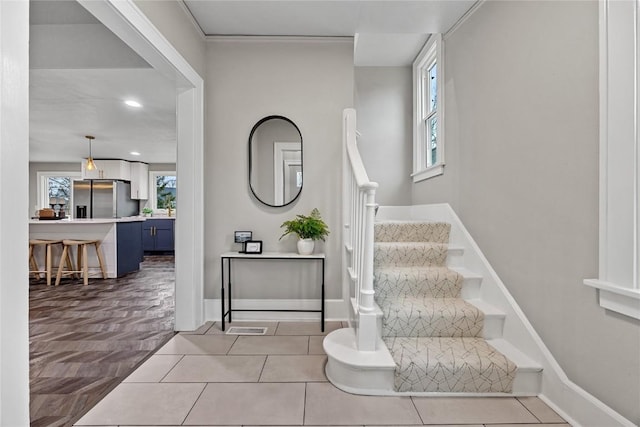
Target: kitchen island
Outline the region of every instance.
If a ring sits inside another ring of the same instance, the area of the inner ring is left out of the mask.
[[[52,240],[73,239],[101,239],[101,246],[108,278],[120,277],[128,273],[139,270],[143,258],[142,235],[142,225],[147,218],[137,216],[133,217],[89,219],[35,220],[29,220],[29,239],[48,239]],[[90,267],[98,266],[98,262],[95,252],[90,249],[88,254],[90,271],[96,271]],[[61,249],[54,247],[53,258],[56,267],[61,254]],[[40,251],[35,255],[39,265],[44,266],[44,254]]]

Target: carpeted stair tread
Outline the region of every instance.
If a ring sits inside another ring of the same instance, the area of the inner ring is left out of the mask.
[[[384,221],[375,223],[374,227],[375,233],[375,241],[380,242],[424,242],[449,243],[450,224],[442,222],[399,221]]]
[[[459,298],[415,298],[407,297],[394,299],[378,300],[379,305],[383,313],[382,332],[382,337],[478,337],[482,335],[485,314],[473,305]]]
[[[377,267],[374,271],[374,286],[376,299],[396,298],[401,296],[414,297],[420,297],[422,296],[447,298],[460,297],[462,286],[464,279],[463,275],[446,267]]]
[[[485,314],[477,307],[461,298],[464,276],[446,267],[450,229],[450,224],[407,221],[386,221],[375,224],[374,271],[374,298],[382,312],[382,337],[389,349],[397,366],[395,370],[395,389],[399,392],[463,392],[474,393],[497,392],[507,393],[511,391],[516,369],[516,365],[481,338],[484,327]]]
[[[445,266],[448,249],[448,245],[441,243],[419,242],[376,242],[374,248],[374,265],[377,267],[383,267],[422,266]]]
[[[400,392],[458,392],[481,393],[500,392],[507,393],[511,392],[516,370],[516,365],[481,338],[441,338],[389,337],[384,339],[397,365],[395,373],[395,389]]]

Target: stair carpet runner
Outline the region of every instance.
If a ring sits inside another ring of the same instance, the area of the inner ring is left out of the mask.
[[[488,344],[482,337],[484,313],[461,298],[462,275],[446,267],[450,229],[450,224],[417,222],[390,221],[375,223],[374,287],[375,291],[375,300],[383,312],[382,336],[396,364],[395,377],[395,388],[397,392],[428,392],[507,393],[511,392],[516,369],[515,364]]]

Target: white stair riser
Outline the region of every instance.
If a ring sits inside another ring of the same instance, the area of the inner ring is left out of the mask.
[[[450,268],[464,267],[464,249],[461,248],[449,247],[447,257],[446,266]]]
[[[514,381],[512,394],[518,396],[536,396],[540,393],[542,381],[542,370],[536,370],[518,369]]]
[[[485,339],[493,339],[502,338],[505,319],[505,315],[495,314],[485,314],[484,325],[482,335]]]
[[[363,369],[359,367],[350,365],[329,357],[325,369],[325,373],[330,382],[338,388],[351,393],[367,394],[369,393],[373,394],[377,391],[393,392],[394,378],[395,369],[391,368],[381,368]]]
[[[473,277],[471,278],[466,278],[465,276],[463,283],[461,291],[461,297],[464,299],[473,299],[481,297],[481,288],[482,278]]]
[[[431,397],[444,396],[536,396],[541,392],[542,370],[517,369],[511,393],[445,393],[423,392],[398,392],[394,390],[394,370],[387,367],[369,367],[365,369],[340,362],[328,355],[325,372],[331,383],[340,389],[349,393],[371,395],[396,396],[426,396]]]

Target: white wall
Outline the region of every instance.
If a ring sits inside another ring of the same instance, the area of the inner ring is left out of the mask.
[[[355,90],[357,119],[357,128],[361,135],[358,139],[358,147],[370,180],[379,183],[379,188],[376,193],[376,201],[381,205],[407,205],[411,203],[412,141],[412,69],[408,67],[355,67]]]
[[[640,423],[640,321],[602,310],[597,303],[596,290],[582,286],[583,279],[597,277],[598,245],[598,3],[591,1],[546,2],[542,1],[513,2],[487,1],[445,41],[447,165],[443,176],[413,185],[413,203],[450,202],[570,379],[633,422]]]
[[[233,230],[252,230],[254,239],[264,240],[264,251],[295,251],[295,238],[278,239],[282,232],[279,225],[298,214],[307,214],[316,206],[332,231],[326,243],[319,246],[327,255],[327,298],[341,298],[340,214],[341,210],[341,124],[342,110],[353,105],[353,40],[265,39],[240,40],[236,38],[210,41],[207,47],[207,85],[206,100],[208,109],[205,136],[205,299],[219,298],[220,280],[220,253],[240,248],[233,243]],[[304,185],[300,197],[289,206],[278,208],[265,207],[251,196],[248,180],[248,138],[253,125],[262,118],[271,115],[281,115],[289,118],[300,128],[304,143]],[[267,264],[263,270],[257,261],[246,268],[238,268],[235,282],[244,284],[235,295],[246,298],[319,298],[314,276],[302,265],[286,264],[286,274],[282,276],[283,264]]]

